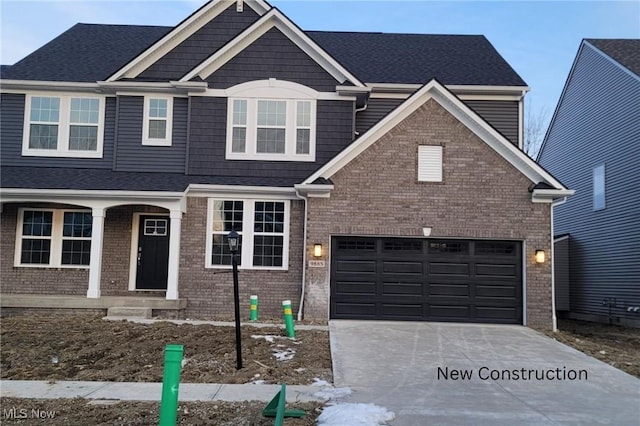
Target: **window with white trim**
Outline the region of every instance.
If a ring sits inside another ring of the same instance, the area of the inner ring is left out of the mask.
[[[286,99],[263,99],[249,98],[245,99],[229,98],[228,107],[227,159],[279,161],[315,161],[315,136],[316,100]]]
[[[593,170],[593,210],[595,211],[605,209],[606,205],[605,192],[605,164],[597,165]]]
[[[443,179],[442,174],[442,160],[443,150],[442,146],[432,146],[422,145],[418,147],[418,181],[427,182],[442,182]]]
[[[239,267],[245,269],[269,269],[286,270],[288,267],[289,201],[254,200],[242,199],[231,200],[215,199],[209,199],[208,216],[207,256],[206,267],[221,268],[230,267],[232,260],[228,245],[227,236],[233,229],[240,235],[240,243],[237,258]]]
[[[97,158],[102,157],[104,126],[105,98],[86,95],[27,94],[25,107],[22,156],[48,156]]]
[[[144,101],[143,140],[142,145],[161,146],[171,146],[172,138],[173,99],[170,97],[151,97],[145,96]]]
[[[87,267],[90,263],[92,220],[92,213],[86,210],[30,209],[19,209],[14,266],[49,267]]]

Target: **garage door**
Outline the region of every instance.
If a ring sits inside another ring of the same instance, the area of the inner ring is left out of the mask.
[[[335,237],[332,241],[331,290],[330,316],[335,319],[374,319],[447,321],[522,324],[522,264],[521,243],[511,241],[416,239],[354,237]]]

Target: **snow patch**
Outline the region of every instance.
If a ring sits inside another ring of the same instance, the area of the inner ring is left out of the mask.
[[[273,354],[277,361],[286,361],[291,360],[294,356],[296,352],[296,351],[290,348],[286,348],[283,350],[271,349],[275,353]]]
[[[183,358],[181,362],[181,367],[184,368],[187,364],[189,361],[189,359],[187,358]]]
[[[311,385],[312,386],[323,386],[321,387],[327,386],[331,386],[330,383],[325,380],[324,380],[317,378],[313,378],[313,382],[314,381]]]
[[[270,335],[251,335],[251,338],[256,339],[264,339],[268,342],[270,343],[274,343],[276,338],[280,336]]]
[[[318,418],[318,426],[342,426],[346,425],[353,426],[375,426],[384,425],[395,418],[395,414],[382,407],[373,404],[355,403],[345,403],[326,407],[322,412]]]
[[[324,400],[329,400],[338,399],[350,395],[352,392],[349,387],[336,388],[332,386],[327,386],[319,391],[314,393],[313,396]]]

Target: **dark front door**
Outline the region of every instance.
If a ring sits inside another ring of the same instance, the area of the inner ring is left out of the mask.
[[[167,286],[169,243],[169,218],[162,216],[141,216],[140,221],[138,241],[137,262],[136,289],[141,290],[166,290]]]
[[[456,240],[397,238],[337,237],[332,240],[331,285],[330,316],[336,319],[373,319],[447,321],[522,324],[522,265],[521,242],[511,241]]]

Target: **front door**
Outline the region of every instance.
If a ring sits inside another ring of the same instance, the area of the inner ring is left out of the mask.
[[[137,258],[136,290],[167,290],[169,245],[169,221],[168,217],[162,216],[140,216],[140,222],[138,239]]]

